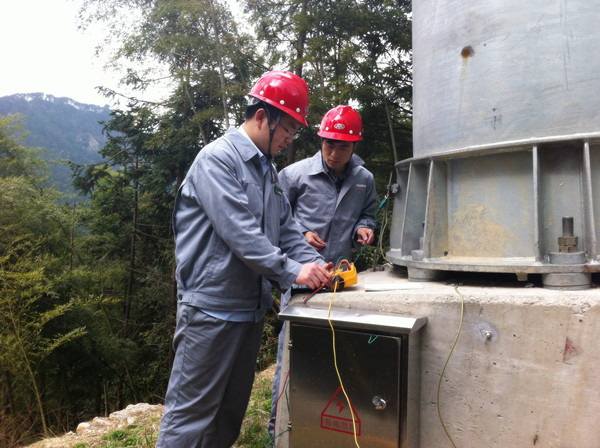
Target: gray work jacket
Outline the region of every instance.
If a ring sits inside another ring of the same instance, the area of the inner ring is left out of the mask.
[[[318,253],[307,243],[293,219],[289,202],[280,187],[275,169],[270,163],[268,172],[264,176],[256,148],[239,130],[232,128],[224,135],[202,149],[195,159],[178,191],[173,216],[173,227],[175,239],[176,277],[180,300],[207,310],[250,311],[257,309],[260,302],[270,304],[271,282],[284,290],[291,286],[304,263],[322,260]]]
[[[341,258],[347,258],[351,256],[354,238],[358,227],[368,227],[374,229],[376,225],[376,215],[377,199],[373,175],[363,166],[364,162],[357,155],[353,155],[346,170],[346,176],[338,193],[334,182],[324,167],[320,151],[313,156],[295,163],[283,169],[279,175],[281,185],[289,199],[295,218],[303,232],[310,231],[316,232],[328,245],[320,252],[326,261],[336,262]]]

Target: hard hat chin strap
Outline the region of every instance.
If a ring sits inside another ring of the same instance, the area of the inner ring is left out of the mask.
[[[270,111],[265,108],[265,112],[267,117],[267,121],[269,130],[269,140],[266,157],[270,160],[272,159],[272,154],[271,149],[273,137],[276,130],[279,125],[282,116],[278,113],[276,117],[272,117]],[[271,124],[273,121],[275,124],[272,128]]]

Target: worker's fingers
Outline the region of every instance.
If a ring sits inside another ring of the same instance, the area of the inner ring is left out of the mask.
[[[320,239],[316,233],[310,231],[305,233],[305,238],[309,244],[319,250],[323,249],[326,245],[326,244],[321,238]]]
[[[330,280],[330,273],[324,266],[320,265],[318,265],[316,270],[315,271],[315,275],[318,280],[320,284],[324,286],[328,284]]]
[[[314,247],[319,250],[323,249],[323,248],[327,245],[315,239],[312,240],[308,242]]]
[[[309,287],[311,289],[315,289],[317,286],[317,282],[304,271],[301,270],[301,271],[297,278],[296,279],[295,283]]]
[[[325,241],[318,236],[318,234],[314,233],[315,239],[318,243],[322,245],[323,247],[326,246],[326,241]]]
[[[315,264],[312,269],[311,273],[315,281],[320,285],[325,285],[329,282],[330,274],[325,267],[321,265]]]
[[[326,285],[329,281],[330,275],[325,267],[316,263],[309,263],[303,265],[296,279],[297,284],[305,285],[313,289]]]
[[[322,286],[328,285],[330,281],[331,276],[331,272],[328,270],[323,266],[319,266],[318,274],[317,275],[320,282]]]
[[[357,240],[359,244],[368,245],[368,244],[372,244],[374,240],[374,232],[372,229],[364,227],[360,227],[362,228],[357,229]]]

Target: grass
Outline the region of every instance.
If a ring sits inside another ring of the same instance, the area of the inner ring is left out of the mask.
[[[234,447],[239,448],[270,448],[272,444],[267,428],[271,407],[271,387],[274,370],[274,365],[256,375],[248,407],[242,427],[240,436]],[[143,426],[131,426],[123,429],[115,430],[102,437],[101,443],[92,445],[80,444],[79,448],[124,448],[128,447],[145,448],[154,447],[159,433],[152,428],[158,428],[158,421],[155,425]]]
[[[260,373],[256,376],[246,415],[243,423],[240,436],[235,446],[238,448],[267,448],[272,446],[272,442],[267,430],[267,426],[271,410],[271,388],[275,365],[272,366]]]
[[[160,424],[160,408],[140,417],[133,425],[122,428],[116,429],[116,425],[92,433],[76,434],[70,433],[59,437],[44,439],[33,444],[28,448],[123,448],[127,447],[144,448],[154,448],[158,438],[158,431]],[[257,366],[263,366],[268,363],[272,364],[256,375],[247,411],[243,421],[240,435],[234,447],[239,448],[271,448],[272,444],[267,429],[271,406],[271,387],[275,369],[273,361],[277,341],[274,329],[271,328],[263,334],[263,343],[267,348],[257,362]]]
[[[160,417],[156,411],[152,414],[144,416],[133,425],[118,429],[113,428],[101,433],[80,435],[73,434],[51,439],[45,439],[34,444],[29,448],[123,448],[127,447],[144,448],[154,448],[157,440]],[[257,374],[255,380],[247,411],[243,422],[239,439],[236,443],[235,448],[270,448],[272,444],[267,430],[267,426],[270,415],[271,399],[271,386],[275,368],[275,364]]]
[[[110,432],[101,439],[104,441],[102,448],[145,447],[154,447],[156,444],[158,432],[148,427],[136,425]]]

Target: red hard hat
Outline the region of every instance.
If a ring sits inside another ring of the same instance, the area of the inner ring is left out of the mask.
[[[354,142],[362,140],[362,134],[363,130],[362,119],[359,113],[350,106],[346,105],[340,105],[331,109],[323,116],[318,134],[321,137],[327,139],[340,140]]]
[[[293,73],[285,71],[271,71],[262,75],[248,94],[271,105],[284,112],[305,126],[308,125],[306,118],[308,111],[308,87],[305,81],[300,77]]]

